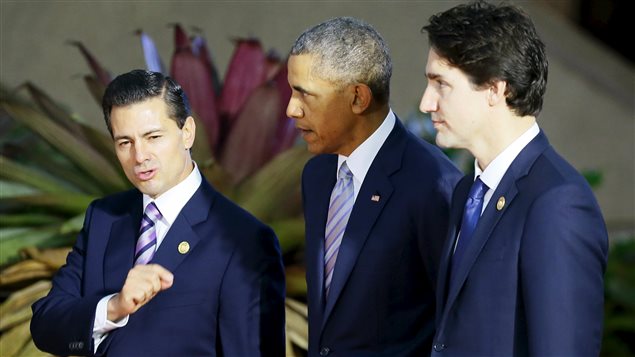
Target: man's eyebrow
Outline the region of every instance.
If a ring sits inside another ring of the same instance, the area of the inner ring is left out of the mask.
[[[309,91],[302,87],[298,85],[293,85],[295,86],[292,86],[293,89],[301,93],[310,94],[312,94]]]
[[[159,132],[163,131],[163,129],[159,128],[154,128],[145,132],[142,136],[145,137],[153,134]],[[130,136],[126,135],[118,135],[114,137],[114,141],[126,139],[124,140],[130,140],[131,138]]]

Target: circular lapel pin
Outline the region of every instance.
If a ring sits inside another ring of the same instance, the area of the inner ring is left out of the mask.
[[[178,250],[180,254],[185,254],[189,252],[190,246],[188,242],[186,241],[182,241],[178,246]]]
[[[505,200],[504,196],[502,196],[498,199],[496,207],[498,211],[500,211],[504,208],[505,204]]]

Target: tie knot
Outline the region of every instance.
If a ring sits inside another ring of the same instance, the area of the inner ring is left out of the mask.
[[[152,202],[146,206],[145,211],[145,215],[146,215],[154,222],[156,222],[162,218],[162,215],[154,202]]]
[[[479,177],[477,177],[470,189],[469,193],[469,197],[475,200],[482,200],[485,194],[485,192],[490,188],[480,179],[480,175]]]
[[[348,167],[346,162],[344,161],[342,165],[340,167],[338,174],[338,179],[343,179],[347,180],[351,179],[353,175],[349,168]]]

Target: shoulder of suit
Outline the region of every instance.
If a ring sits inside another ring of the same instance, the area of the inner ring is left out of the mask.
[[[337,165],[338,156],[335,154],[318,154],[307,161],[304,167],[303,172],[309,172],[312,170],[321,170],[325,167],[327,167],[330,165]]]
[[[132,189],[116,193],[94,200],[90,205],[97,209],[109,211],[114,214],[128,212],[131,208],[134,203],[138,202],[142,202],[142,194],[136,189]]]
[[[213,215],[218,215],[221,219],[217,221],[230,229],[243,230],[250,228],[255,230],[269,227],[252,214],[221,193],[217,191],[214,205],[210,214]]]

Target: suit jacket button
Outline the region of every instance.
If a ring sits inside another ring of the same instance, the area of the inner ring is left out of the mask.
[[[327,347],[322,347],[319,352],[320,356],[324,357],[329,355],[330,351],[331,350]]]
[[[436,345],[435,343],[433,347],[436,352],[440,352],[446,348],[446,345],[438,343]]]

